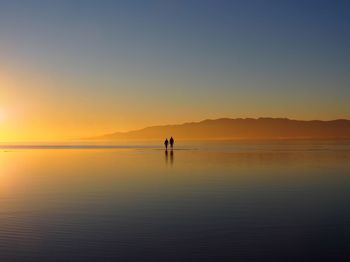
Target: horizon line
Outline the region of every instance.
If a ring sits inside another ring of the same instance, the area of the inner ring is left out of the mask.
[[[136,129],[132,129],[127,131],[118,131],[100,134],[97,134],[93,136],[85,137],[78,137],[66,138],[50,140],[39,140],[41,139],[26,140],[0,141],[0,144],[4,145],[5,144],[9,145],[10,144],[27,144],[34,143],[32,144],[66,143],[83,142],[89,140],[111,135],[116,134],[125,134],[130,132],[139,131],[149,128],[160,127],[164,127],[179,126],[188,124],[192,124],[201,123],[206,121],[229,120],[262,120],[266,119],[279,120],[298,121],[303,122],[323,122],[346,121],[350,121],[350,119],[344,118],[329,119],[325,120],[315,119],[299,119],[284,117],[235,117],[237,118],[229,117],[221,117],[217,118],[207,118],[202,120],[182,122],[182,123],[169,124],[165,124],[151,125]],[[273,139],[278,139],[277,137]],[[150,138],[146,140],[151,140]],[[139,140],[142,141],[142,139]]]

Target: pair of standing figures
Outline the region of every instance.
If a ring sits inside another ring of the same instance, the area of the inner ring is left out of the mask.
[[[164,144],[167,151],[168,145],[170,143],[171,150],[172,148],[173,150],[174,140],[172,136],[169,140],[169,142],[167,138],[164,142]]]

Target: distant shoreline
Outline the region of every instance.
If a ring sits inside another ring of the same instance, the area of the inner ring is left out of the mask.
[[[193,122],[175,125],[152,126],[137,130],[126,132],[116,132],[111,134],[81,139],[87,141],[115,141],[152,140],[163,139],[172,135],[175,139],[188,140],[261,140],[268,139],[266,140],[307,139],[350,139],[350,120],[342,119],[332,120],[328,121],[314,120],[307,121],[303,120],[293,120],[286,118],[238,118],[234,119],[230,118],[221,118],[212,120],[209,119],[198,122]]]
[[[164,149],[164,148],[160,140],[149,140],[145,141],[125,141],[122,143],[117,143],[117,141],[112,141],[109,143],[105,141],[92,143],[66,142],[27,143],[0,143],[0,150],[12,150],[35,149],[41,150],[60,149]],[[266,144],[294,144],[310,142],[313,143],[317,142],[324,143],[342,143],[340,142],[350,143],[350,137],[345,139],[250,139],[228,140],[181,140],[175,150],[182,150],[189,145],[210,145],[215,144],[224,146],[225,145],[233,145]]]

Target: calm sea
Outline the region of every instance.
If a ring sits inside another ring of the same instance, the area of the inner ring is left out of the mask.
[[[165,152],[161,146],[151,144],[122,146],[82,145],[0,146],[0,261],[282,261],[350,261],[350,141],[281,141],[251,142],[183,142],[179,141],[174,151]]]

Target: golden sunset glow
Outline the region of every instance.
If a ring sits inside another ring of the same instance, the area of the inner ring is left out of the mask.
[[[177,124],[225,117],[234,118],[283,117],[294,119],[307,120],[317,119],[325,120],[350,118],[348,102],[349,88],[346,59],[348,48],[341,35],[326,36],[330,31],[323,32],[318,35],[308,34],[326,26],[317,26],[304,21],[306,27],[298,27],[287,19],[284,26],[294,28],[290,33],[281,29],[279,23],[270,23],[261,17],[262,23],[252,26],[250,20],[227,13],[230,23],[218,20],[213,25],[210,16],[196,18],[183,14],[183,20],[174,14],[167,18],[148,15],[142,12],[134,17],[145,19],[145,23],[140,23],[130,17],[121,17],[123,22],[112,22],[116,17],[110,16],[111,20],[98,18],[103,12],[86,24],[84,15],[72,16],[65,5],[61,11],[47,5],[48,18],[34,8],[27,9],[17,6],[13,9],[23,13],[24,20],[17,20],[3,12],[0,24],[1,43],[0,48],[1,61],[0,70],[0,142],[33,141],[59,141],[72,140],[115,132],[133,130],[155,125]],[[172,9],[165,3],[162,7],[170,13]],[[299,45],[288,39],[303,39]],[[331,44],[321,39],[333,39]],[[6,4],[1,10],[7,10]]]
[[[286,96],[282,102],[264,94],[257,96],[252,95],[243,103],[239,101],[247,95],[242,91],[229,91],[233,96],[217,94],[214,89],[204,96],[194,94],[182,95],[183,89],[178,90],[176,81],[172,84],[173,88],[171,98],[161,92],[148,93],[147,89],[148,83],[130,83],[125,80],[113,79],[105,85],[116,86],[122,86],[122,89],[107,88],[103,90],[99,86],[105,84],[96,80],[89,89],[84,89],[85,80],[59,79],[53,79],[43,76],[37,72],[21,72],[9,71],[1,73],[0,122],[1,142],[26,141],[60,141],[71,140],[100,135],[120,131],[126,131],[154,125],[175,124],[197,121],[209,118],[232,117],[250,117],[257,118],[262,116],[277,117],[283,116],[298,119],[328,119],[345,118],[349,115],[346,110],[341,112],[343,106],[332,101],[325,97],[319,98],[316,104],[306,96],[300,98],[296,104],[294,96]],[[142,86],[142,88],[132,88],[135,86]],[[329,105],[324,108],[322,103]],[[195,90],[200,89],[199,85]],[[283,107],[283,111],[278,109]]]
[[[350,1],[312,0],[140,0],[55,0],[0,0],[0,261],[132,261],[241,261],[281,262],[294,261],[349,261],[350,225]]]

